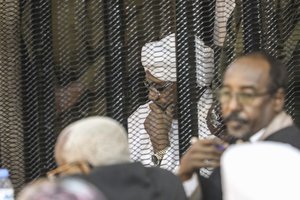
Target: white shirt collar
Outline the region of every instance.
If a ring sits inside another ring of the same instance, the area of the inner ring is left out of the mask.
[[[268,126],[262,129],[250,137],[249,140],[250,142],[254,142],[258,141],[263,140],[277,131],[284,128],[292,125],[293,123],[291,116],[290,116],[283,111],[276,116],[274,118]]]
[[[265,130],[265,128],[262,129],[250,137],[249,140],[251,143],[259,141],[263,134],[264,134]]]

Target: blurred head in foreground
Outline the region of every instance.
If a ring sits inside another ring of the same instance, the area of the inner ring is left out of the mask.
[[[18,196],[17,200],[107,200],[102,193],[92,185],[80,179],[74,178],[67,178],[62,180],[56,181],[51,181],[44,179],[39,180],[28,185],[22,190]]]
[[[62,168],[67,165],[72,167],[66,167],[65,174],[69,168],[69,173],[82,172],[82,167],[73,167],[72,164],[77,163],[87,163],[93,167],[115,164],[129,162],[129,151],[126,131],[120,123],[108,117],[93,116],[76,121],[68,126],[60,133],[55,146],[55,158],[58,165]]]
[[[294,200],[299,199],[300,195],[299,195],[300,165],[300,154],[299,150],[287,144],[272,142],[258,142],[256,143],[251,143],[235,145],[227,149],[223,155],[221,161],[222,168],[221,168],[223,195],[224,200],[280,200],[285,199]]]

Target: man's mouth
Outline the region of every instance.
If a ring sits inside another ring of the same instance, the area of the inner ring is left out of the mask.
[[[247,124],[247,120],[242,118],[236,114],[233,114],[229,115],[230,116],[224,118],[224,122],[229,125],[229,124],[238,125]]]
[[[227,127],[230,127],[232,129],[237,130],[241,128],[245,123],[244,123],[240,121],[235,120],[231,120],[226,122]]]
[[[229,117],[224,120],[227,127],[229,129],[232,131],[239,131],[245,127],[246,124],[247,126],[247,120],[244,119],[240,117],[236,116],[231,116]]]

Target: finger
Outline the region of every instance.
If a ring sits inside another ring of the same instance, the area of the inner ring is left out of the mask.
[[[175,111],[175,104],[172,103],[169,105],[168,106],[165,111],[165,112],[168,116],[173,117],[173,115]]]
[[[218,138],[214,138],[216,139],[213,139],[214,143],[215,144],[213,144],[216,149],[221,152],[225,151],[225,150],[229,145],[228,143]]]
[[[152,146],[153,144],[154,149],[158,150],[162,150],[166,148],[165,147],[169,146],[169,141],[164,141],[159,143],[156,141],[151,140]]]
[[[150,110],[157,114],[164,114],[164,112],[158,105],[154,103],[150,103],[149,106]]]
[[[227,145],[228,147],[228,143],[221,139],[217,137],[213,138],[212,141],[216,144],[225,145],[223,146]]]
[[[190,141],[191,144],[193,144],[197,142],[198,140],[198,138],[196,137],[192,137]]]
[[[152,145],[155,152],[162,150],[169,146],[169,143],[167,142],[165,142],[161,144],[154,142],[153,141],[153,144],[151,140]]]
[[[145,129],[150,128],[150,124],[151,124],[149,119],[147,116],[144,122],[144,127],[147,128]]]
[[[150,123],[158,127],[164,127],[169,129],[172,123],[173,118],[166,117],[166,115],[161,113],[156,113],[153,111],[151,111],[147,117]]]
[[[200,139],[196,142],[202,145],[210,146],[216,143],[216,141],[212,139]]]
[[[165,124],[164,126],[163,118],[161,116],[154,114],[156,113],[150,112],[148,116],[146,118],[144,122],[144,126],[147,130],[151,129],[152,130],[157,130],[166,129]]]
[[[203,146],[208,146],[206,147],[211,146],[209,147],[213,146],[217,151],[222,152],[228,147],[228,143],[227,143],[223,141],[218,138],[213,138],[215,139],[201,139],[196,142],[198,144],[196,145]]]
[[[215,144],[214,147],[220,152],[226,151],[225,150],[227,147],[227,145],[219,144]]]
[[[213,157],[215,156],[220,157],[222,155],[223,151],[218,150],[215,146],[207,146],[209,147],[204,147],[199,151],[204,152],[202,153],[206,156],[209,156]]]
[[[212,145],[208,146],[204,145],[200,145],[199,143],[194,143],[189,150],[191,154],[193,154],[200,157],[201,158],[213,158],[220,157],[222,155],[222,151],[219,151],[216,147]]]
[[[203,159],[199,160],[194,160],[189,163],[193,163],[192,165],[195,167],[199,168],[204,167],[208,167],[215,166],[220,164],[220,160],[208,159]]]
[[[160,130],[169,130],[171,127],[171,122],[172,124],[171,120],[170,122],[163,119],[164,118],[159,119],[153,118],[155,119],[149,119],[146,125],[147,125],[147,127],[152,129],[155,130],[159,131]]]
[[[199,153],[192,153],[190,156],[191,159],[193,160],[197,160],[201,161],[206,160],[220,160],[221,156],[221,154],[213,153],[207,153],[201,152]]]
[[[164,141],[168,141],[169,139],[168,135],[162,134],[152,134],[151,136],[153,137],[149,138],[157,141],[161,141],[159,140]]]
[[[207,167],[216,167],[220,166],[220,161],[219,159],[213,160],[215,159],[199,159],[191,158],[191,157],[189,158],[184,161],[186,165],[187,164],[188,164],[188,168],[191,168],[195,170],[200,168]]]
[[[220,161],[218,160],[204,160],[203,165],[202,163],[203,167],[209,167],[213,168],[221,166],[220,165]]]
[[[216,144],[222,145],[211,140],[204,140],[202,139],[198,140],[200,139],[196,140],[198,139],[193,139],[193,144],[191,145],[191,149],[198,149],[200,151],[202,148],[205,151],[209,152],[212,151],[217,151],[215,150],[220,151],[216,148]]]
[[[160,96],[160,94],[154,89],[150,87],[149,90],[148,97],[150,100],[154,100],[154,101],[158,99]]]
[[[222,154],[223,153],[217,150],[212,146],[206,147],[207,146],[202,146],[192,145],[192,146],[186,153],[188,156],[189,157],[200,160],[203,159],[219,159],[221,156]]]
[[[157,124],[158,123],[163,123],[164,117],[162,114],[154,113],[156,112],[151,111],[147,117],[149,118],[149,122]]]

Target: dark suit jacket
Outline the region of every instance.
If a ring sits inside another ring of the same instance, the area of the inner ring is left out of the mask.
[[[125,163],[123,164],[112,165],[95,168],[88,176],[84,177],[86,179],[90,182],[94,184],[97,188],[101,190],[106,197],[110,200],[187,200],[182,184],[180,180],[177,176],[166,170],[159,168],[149,168],[145,167],[140,163]]]
[[[201,177],[199,178],[200,180],[203,193],[203,200],[222,200],[222,194],[221,177],[220,168],[216,168],[208,179]],[[290,126],[285,128],[284,128],[274,133],[265,139],[265,141],[271,141],[285,143],[289,144],[300,150],[300,130],[295,126]]]

